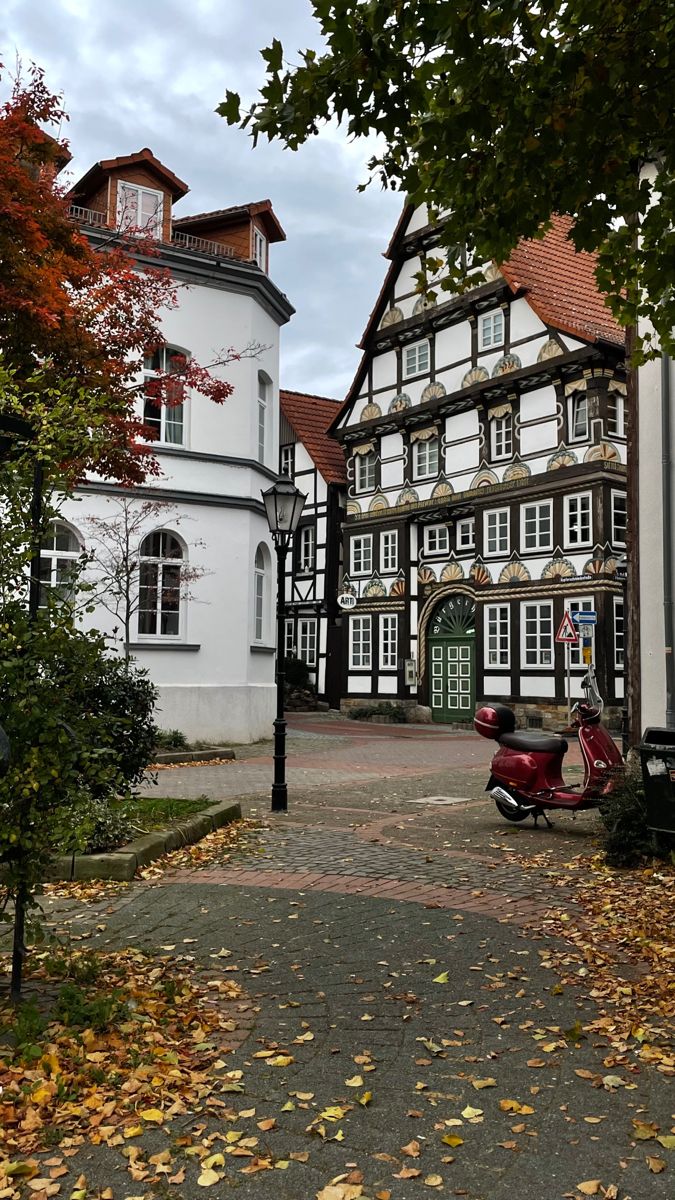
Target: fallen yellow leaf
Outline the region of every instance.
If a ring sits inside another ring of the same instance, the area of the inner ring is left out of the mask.
[[[588,1180],[577,1184],[576,1186],[578,1191],[587,1196],[592,1196],[597,1195],[600,1190],[601,1184],[601,1180]]]

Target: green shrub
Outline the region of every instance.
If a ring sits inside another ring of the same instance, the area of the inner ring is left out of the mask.
[[[600,813],[605,828],[603,846],[608,864],[613,867],[624,868],[637,866],[646,857],[669,857],[671,853],[671,841],[667,835],[656,834],[648,828],[644,789],[641,767],[638,762],[628,762],[619,785],[601,804]]]
[[[112,753],[118,770],[129,786],[138,783],[143,777],[145,769],[152,760],[158,733],[153,717],[158,691],[148,677],[147,672],[122,658],[104,655],[82,680],[81,706],[96,721],[99,746],[108,748]]]
[[[348,715],[353,720],[368,720],[373,717],[385,717],[393,723],[407,723],[407,713],[404,705],[391,702],[383,702],[381,703],[357,706],[349,710]]]
[[[136,835],[131,823],[124,810],[121,811],[112,807],[107,799],[100,798],[91,802],[87,816],[87,829],[84,853],[106,853],[132,840]]]
[[[305,661],[291,656],[284,659],[285,682],[287,686],[294,688],[307,689],[310,687],[309,669]]]
[[[155,748],[165,750],[178,750],[188,748],[188,741],[184,733],[178,729],[167,730],[157,729],[155,737]]]

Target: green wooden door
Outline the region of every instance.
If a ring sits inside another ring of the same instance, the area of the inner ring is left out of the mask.
[[[428,656],[430,679],[430,703],[434,720],[441,723],[458,722],[470,722],[473,718],[475,703],[475,606],[469,597],[459,596],[445,601],[432,620],[428,642]]]

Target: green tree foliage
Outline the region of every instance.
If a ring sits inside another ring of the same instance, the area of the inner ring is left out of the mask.
[[[444,243],[475,251],[479,261],[505,261],[519,239],[540,236],[553,212],[572,216],[575,248],[599,252],[598,281],[615,315],[626,325],[647,317],[668,349],[675,349],[672,331],[675,326],[675,125],[671,106],[675,85],[675,8],[658,0],[571,0],[513,0],[499,3],[471,0],[311,0],[326,51],[304,50],[299,65],[288,66],[279,40],[262,52],[268,74],[257,103],[242,113],[239,96],[229,91],[218,111],[229,121],[297,149],[326,122],[337,118],[352,136],[380,135],[382,150],[370,162],[371,177],[444,215]],[[447,286],[463,286],[460,264]],[[640,352],[650,353],[648,335]]]

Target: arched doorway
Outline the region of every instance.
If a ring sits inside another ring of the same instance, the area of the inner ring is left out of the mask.
[[[474,712],[476,687],[475,614],[475,603],[470,596],[458,593],[441,602],[429,623],[428,650],[430,704],[434,721],[442,723],[471,721]]]

